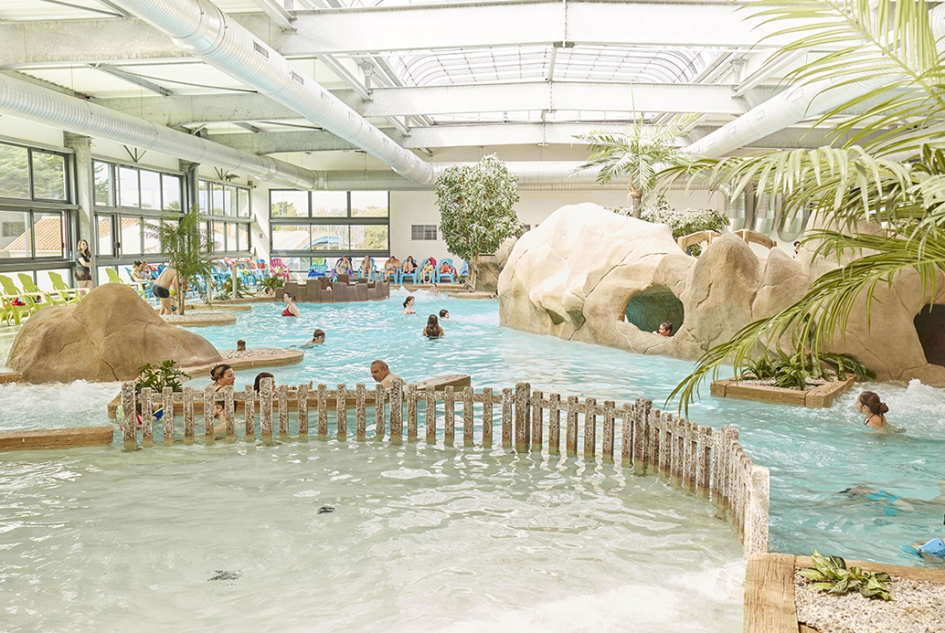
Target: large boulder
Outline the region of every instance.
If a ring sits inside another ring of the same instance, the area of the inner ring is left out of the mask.
[[[498,285],[498,280],[502,270],[505,266],[517,240],[515,237],[507,239],[500,243],[499,247],[494,254],[484,255],[480,256],[477,276],[474,291],[481,292],[496,293]]]
[[[26,381],[34,383],[52,382],[133,380],[140,365],[171,359],[183,367],[222,361],[221,356],[211,343],[197,334],[166,323],[131,287],[120,284],[106,284],[93,290],[77,305],[46,307],[30,317],[17,334],[7,360],[8,367],[21,373]]]
[[[711,347],[726,342],[750,322],[771,316],[802,298],[815,278],[839,265],[836,258],[814,257],[805,249],[797,260],[776,247],[760,257],[742,238],[730,233],[714,240],[699,259],[688,256],[677,246],[667,227],[617,215],[596,205],[588,203],[563,207],[517,242],[499,279],[500,323],[508,327],[644,353],[654,353],[694,360]],[[856,301],[846,331],[837,335],[832,349],[854,354],[877,372],[879,380],[908,380],[916,377],[933,386],[945,386],[945,367],[929,363],[913,321],[928,302],[918,275],[910,270],[897,276],[893,285],[878,284],[869,321],[863,297]],[[945,312],[945,276],[938,272],[937,294],[933,302]],[[676,328],[673,338],[665,338],[654,333],[662,320],[671,320]],[[927,340],[945,340],[928,334]]]

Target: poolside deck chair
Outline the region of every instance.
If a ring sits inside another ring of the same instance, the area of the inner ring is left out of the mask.
[[[124,269],[130,281],[130,284],[138,291],[139,295],[148,300],[150,300],[153,296],[151,287],[153,282],[144,282],[136,280],[132,274],[132,268],[125,267]]]
[[[408,278],[412,279],[412,283],[416,285],[421,266],[417,266],[414,270],[414,272],[408,273],[403,272],[403,266],[402,264],[397,273],[397,283],[402,284]]]
[[[0,275],[0,288],[2,288],[2,294],[0,294],[0,300],[3,304],[12,314],[15,324],[19,325],[22,321],[23,317],[27,317],[38,310],[34,301],[28,294],[24,293],[17,289],[11,278],[4,275]]]
[[[362,258],[361,266],[359,266],[357,275],[358,279],[362,279],[366,278],[369,282],[373,282],[378,273],[376,263],[373,257],[367,257],[363,259]],[[366,259],[370,261],[371,272],[365,276],[363,273],[363,269],[364,259]]]
[[[55,293],[46,292],[38,287],[30,275],[21,272],[17,274],[25,293],[29,294],[35,297],[41,297],[42,301],[39,307],[43,307],[47,305],[65,305],[66,302],[58,297]]]
[[[142,298],[146,298],[144,290],[142,288],[140,283],[127,284],[126,282],[122,281],[118,272],[114,269],[110,268],[105,268],[109,283],[115,283],[125,285],[130,285]]]
[[[270,264],[270,270],[272,275],[280,274],[286,280],[284,281],[289,281],[290,279],[288,268],[284,265],[282,259],[278,257],[272,257]],[[276,272],[281,268],[281,272]]]
[[[440,270],[444,265],[449,265],[455,272],[455,267],[453,267],[453,260],[449,258],[442,260],[437,268],[435,276],[436,280],[436,283],[442,283],[447,280],[450,283],[455,283],[455,273],[441,273]]]
[[[66,285],[61,275],[51,271],[47,273],[52,283],[53,288],[56,294],[68,304],[73,304],[78,302],[83,295],[80,294],[78,289],[72,288]]]

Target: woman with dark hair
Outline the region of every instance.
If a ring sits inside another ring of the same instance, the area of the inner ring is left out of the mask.
[[[408,274],[413,273],[417,270],[417,265],[415,261],[412,256],[408,256],[402,265],[402,269],[403,273]]]
[[[224,364],[218,364],[211,369],[210,378],[214,381],[210,388],[213,393],[222,391],[227,387],[233,387],[235,380],[235,373],[231,366]],[[225,427],[224,406],[222,402],[216,402],[214,405],[214,418],[218,419],[219,423],[214,428],[214,433],[219,434],[225,432]]]
[[[254,391],[258,393],[261,391],[261,384],[263,379],[268,378],[272,379],[272,385],[273,391],[275,388],[275,378],[273,374],[268,372],[261,372],[255,377],[254,382]]]
[[[414,305],[415,301],[415,297],[411,295],[407,297],[403,303],[404,310],[403,310],[402,314],[407,315],[411,314],[415,314]]]
[[[295,303],[295,296],[291,293],[286,292],[284,295],[286,306],[281,315],[285,317],[299,317],[300,313],[299,309]]]
[[[437,316],[434,313],[428,316],[428,322],[426,326],[422,331],[423,335],[429,338],[441,338],[445,333],[442,327],[439,325]]]
[[[889,410],[888,406],[880,400],[879,396],[875,392],[867,391],[863,391],[858,397],[856,401],[856,410],[860,413],[866,416],[864,425],[884,431],[888,429],[888,425],[884,414]]]

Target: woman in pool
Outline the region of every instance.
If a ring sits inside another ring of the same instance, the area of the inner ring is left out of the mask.
[[[75,278],[79,288],[88,290],[92,288],[91,263],[91,255],[88,242],[84,239],[80,239],[77,244],[75,260],[76,260],[76,267]]]
[[[233,387],[235,380],[235,373],[231,366],[224,364],[220,364],[213,367],[210,374],[211,379],[214,381],[210,389],[214,393],[222,391],[227,387]],[[225,424],[224,407],[223,403],[214,403],[214,418],[221,422],[214,427],[214,433],[219,434],[225,432]]]
[[[286,292],[284,296],[286,307],[280,315],[284,317],[300,317],[300,312],[295,302],[295,296],[291,293]]]
[[[416,313],[414,309],[415,297],[411,295],[407,297],[403,304],[404,309],[402,314],[407,315]]]
[[[433,338],[438,338],[443,337],[445,333],[442,327],[439,325],[437,317],[434,313],[428,316],[428,323],[422,332],[424,337]]]
[[[867,391],[863,391],[858,397],[856,401],[856,410],[860,413],[866,415],[864,425],[882,431],[889,431],[889,426],[884,415],[889,410],[887,405],[881,402],[879,396],[875,392]]]

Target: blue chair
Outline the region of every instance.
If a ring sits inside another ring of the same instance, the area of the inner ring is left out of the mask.
[[[443,265],[448,265],[453,268],[453,259],[445,259],[440,262],[438,267],[437,267],[435,276],[436,278],[436,283],[443,283],[446,279],[450,284],[455,282],[455,273],[443,273],[439,272]],[[455,267],[452,269],[455,270]]]
[[[403,272],[403,263],[398,270],[397,275],[397,283],[402,284],[406,278],[410,278],[413,284],[417,284],[417,280],[420,269],[420,266],[415,265],[415,268],[413,272],[407,273]]]
[[[367,257],[363,259],[366,259],[370,261],[371,272],[365,276],[363,270],[364,260],[362,260],[362,264],[358,269],[358,278],[362,279],[366,278],[370,282],[374,281],[375,277],[376,277],[378,272],[376,264],[372,257]]]
[[[328,267],[326,258],[315,258],[308,272],[308,279],[315,278],[324,277],[328,276]]]

